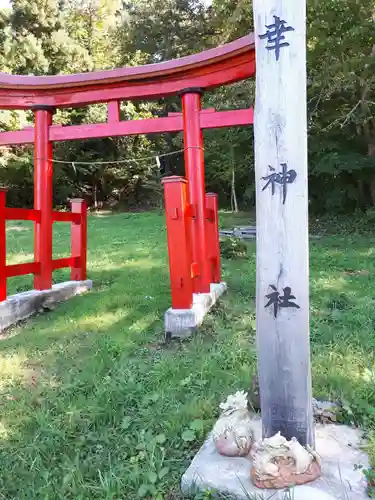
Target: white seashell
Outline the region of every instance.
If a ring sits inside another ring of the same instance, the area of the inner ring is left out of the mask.
[[[216,449],[221,455],[233,457],[244,456],[248,455],[250,451],[252,443],[252,438],[240,437],[236,436],[236,433],[232,431],[227,431],[226,433],[218,437],[215,441]]]
[[[291,438],[293,439],[289,442],[290,448],[287,456],[294,459],[296,468],[296,474],[302,474],[306,472],[310,466],[314,458],[295,438]]]
[[[257,455],[253,461],[253,466],[257,474],[258,479],[263,480],[268,479],[269,476],[274,477],[279,477],[279,469],[277,465],[271,462],[267,455]]]
[[[251,415],[247,408],[247,396],[244,391],[240,391],[235,394],[228,397],[225,403],[220,404],[220,408],[224,411],[216,423],[213,429],[212,434],[217,449],[220,454],[227,456],[244,456],[249,454],[253,441],[253,432]]]
[[[262,443],[264,447],[277,448],[283,447],[287,447],[288,443],[286,439],[282,436],[280,432],[277,433],[277,434],[272,437],[264,439]]]
[[[231,412],[234,410],[247,409],[247,396],[246,392],[242,391],[237,391],[234,395],[230,395],[228,396],[226,401],[220,404],[220,409],[224,412],[222,413]]]
[[[253,466],[257,476],[261,480],[265,480],[271,477],[279,477],[279,468],[275,463],[275,459],[290,458],[295,462],[296,474],[305,474],[314,460],[319,461],[316,453],[312,451],[310,447],[305,448],[298,442],[296,438],[292,438],[289,442],[278,432],[276,435],[254,444],[252,451]]]

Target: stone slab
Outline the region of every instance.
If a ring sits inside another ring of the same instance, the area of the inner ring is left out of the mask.
[[[40,291],[38,290],[32,290],[20,293],[10,296],[4,301],[0,303],[0,332],[19,322],[29,317],[44,308],[47,308],[55,304],[66,300],[76,295],[86,292],[92,288],[92,280],[86,280],[84,281],[69,281],[53,285],[52,289]]]
[[[164,319],[166,339],[177,338],[186,338],[192,335],[195,330],[202,324],[205,316],[218,300],[226,291],[228,286],[223,282],[216,284],[210,284],[210,293],[194,294],[193,297],[193,304],[191,309],[173,309],[171,308],[166,311]]]
[[[315,482],[293,488],[288,495],[284,490],[264,490],[256,488],[250,480],[251,461],[247,458],[230,458],[219,455],[210,434],[207,439],[193,460],[189,468],[182,477],[181,488],[184,495],[190,495],[202,491],[212,490],[218,493],[225,494],[236,500],[298,500],[369,500],[366,491],[367,485],[363,472],[369,465],[368,456],[360,449],[361,439],[361,434],[359,430],[346,426],[316,424],[316,450],[322,458],[322,476]],[[259,440],[261,436],[261,420],[254,418],[255,439]]]

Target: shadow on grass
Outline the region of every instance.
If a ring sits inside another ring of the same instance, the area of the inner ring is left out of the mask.
[[[170,473],[159,487],[163,490],[177,487],[180,475],[191,455],[193,446],[197,446],[211,426],[217,412],[218,401],[223,397],[223,392],[245,384],[255,359],[253,352],[249,357],[249,346],[253,332],[244,318],[237,318],[239,304],[234,313],[223,303],[208,319],[204,328],[192,341],[164,349],[155,345],[161,334],[163,313],[169,305],[168,269],[157,267],[144,269],[129,266],[124,269],[89,274],[99,287],[87,294],[60,305],[52,312],[33,319],[20,329],[19,336],[0,344],[0,353],[9,360],[9,373],[0,390],[0,403],[2,407],[0,445],[0,465],[7,463],[10,473],[0,478],[0,486],[9,498],[17,498],[26,491],[28,498],[110,498],[114,497],[135,498],[137,490],[149,473],[167,466]],[[202,420],[202,430],[197,432],[195,443],[182,440],[182,433],[193,419]],[[143,444],[151,439],[148,433],[167,441],[162,450],[159,446],[149,455]],[[229,338],[227,330],[229,326],[236,329]]]
[[[108,333],[114,334],[121,341],[122,337],[132,337],[132,330],[148,330],[150,324],[155,322],[160,314],[158,321],[162,321],[162,315],[168,306],[170,299],[168,270],[150,266],[147,270],[130,266],[122,269],[89,273],[89,278],[93,280],[93,289],[86,294],[72,298],[66,302],[58,304],[54,310],[31,318],[13,330],[12,337],[0,343],[0,352],[11,349],[48,347],[49,342],[57,340],[62,341],[72,335],[91,332],[95,334]],[[150,273],[154,277],[150,281]]]
[[[97,221],[91,226],[92,242],[89,276],[94,282],[94,290],[60,305],[55,310],[32,319],[17,329],[18,335],[0,344],[0,359],[3,365],[0,389],[0,467],[8,473],[0,476],[0,490],[6,498],[137,498],[137,490],[151,472],[158,472],[165,465],[170,470],[158,487],[166,494],[178,485],[181,474],[217,415],[219,402],[230,393],[246,388],[256,367],[255,344],[255,245],[251,244],[248,259],[223,263],[223,275],[229,286],[229,294],[209,316],[196,336],[190,341],[165,348],[161,346],[164,312],[170,305],[169,279],[166,260],[164,234],[160,238],[162,218],[134,215],[135,226],[129,227],[120,215]],[[342,244],[342,250],[333,247],[330,240],[323,239],[311,246],[311,336],[315,396],[334,398],[343,396],[349,400],[355,418],[365,415],[368,425],[373,426],[371,408],[375,403],[374,357],[373,353],[375,314],[372,304],[374,267],[369,240]],[[202,422],[202,430],[188,443],[181,437],[192,421],[197,419]],[[160,445],[150,451],[144,442],[152,442],[150,435],[159,437]],[[352,272],[364,267],[370,275],[343,275],[348,268]],[[66,278],[65,273],[55,275],[58,282]]]

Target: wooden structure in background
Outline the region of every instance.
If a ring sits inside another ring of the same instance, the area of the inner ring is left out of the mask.
[[[265,437],[280,431],[288,438],[295,436],[304,444],[313,444],[309,340],[307,195],[305,9],[305,0],[254,0],[254,16],[257,37],[250,35],[223,46],[176,60],[152,65],[73,75],[36,77],[0,74],[0,109],[34,110],[36,127],[12,132],[0,132],[0,145],[35,144],[35,210],[11,209],[5,208],[5,193],[0,190],[0,301],[6,298],[6,277],[29,273],[35,274],[35,287],[42,290],[51,287],[53,269],[71,266],[73,279],[84,279],[86,272],[86,207],[81,201],[72,201],[72,215],[54,212],[52,206],[53,142],[93,138],[183,131],[184,135],[186,178],[171,178],[164,180],[173,308],[182,309],[191,308],[193,293],[204,293],[210,290],[210,284],[220,281],[220,255],[217,218],[217,198],[205,192],[202,129],[253,124],[253,109],[218,111],[201,109],[201,96],[204,91],[253,77],[257,60],[256,149],[257,215],[257,329],[261,400]],[[35,263],[6,267],[5,220],[33,220],[35,225]],[[120,116],[120,101],[136,99],[157,99],[180,94],[183,113],[171,113],[167,117],[124,122]],[[108,118],[106,123],[65,126],[53,125],[53,112],[59,108],[82,107],[98,103],[108,103]],[[72,258],[52,260],[52,225],[54,221],[72,221]]]
[[[63,265],[72,267],[72,279],[83,279],[86,274],[86,206],[75,199],[72,203],[72,214],[58,214],[52,209],[53,142],[113,136],[174,132],[180,131],[184,133],[186,180],[169,179],[165,185],[172,299],[173,307],[190,308],[193,293],[204,293],[210,291],[210,283],[220,281],[220,262],[217,219],[217,199],[205,196],[203,129],[253,124],[253,109],[223,111],[201,110],[201,97],[204,91],[253,76],[255,72],[255,51],[253,35],[249,35],[230,44],[176,60],[152,65],[73,75],[36,77],[0,74],[0,109],[13,109],[34,110],[35,126],[12,132],[0,132],[0,146],[34,144],[35,163],[34,178],[34,210],[17,212],[19,219],[33,220],[35,225],[35,262],[16,267],[7,266],[6,276],[34,273],[34,287],[39,290],[52,288],[52,271]],[[120,120],[120,101],[135,99],[157,99],[176,94],[181,95],[182,113],[172,113],[165,117],[132,121]],[[57,108],[80,107],[107,102],[107,122],[72,126],[53,125],[53,114]],[[72,258],[55,262],[52,257],[52,225],[55,220],[72,221]],[[0,300],[6,299],[6,279],[4,274],[6,241],[4,221],[9,220],[10,212],[3,202],[0,213]],[[0,205],[6,195],[1,194]]]
[[[30,274],[34,274],[34,286],[36,290],[47,290],[52,288],[52,272],[59,269],[71,268],[71,279],[77,281],[86,280],[87,238],[87,213],[86,202],[80,199],[71,201],[72,212],[46,211],[43,206],[39,209],[6,208],[6,190],[2,189],[0,193],[0,302],[7,299],[7,279],[12,277]],[[34,262],[6,265],[6,221],[22,221],[33,221],[35,226],[34,249],[35,258]],[[71,257],[52,259],[52,226],[53,222],[67,222],[72,224],[71,237]]]

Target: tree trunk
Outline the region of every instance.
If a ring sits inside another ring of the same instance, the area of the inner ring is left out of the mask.
[[[234,148],[232,145],[231,150],[232,169],[231,188],[231,206],[232,212],[238,213],[238,206],[236,193],[235,186],[235,155]]]
[[[369,183],[369,188],[371,200],[372,205],[375,206],[375,174],[374,174],[371,179]]]
[[[368,156],[375,156],[375,123],[374,119],[370,118],[371,114],[368,102],[370,91],[368,84],[364,79],[360,79],[361,91],[361,104],[360,108],[363,115],[364,123],[363,127],[365,139],[366,139],[368,147]],[[369,181],[369,187],[371,202],[374,207],[375,205],[375,172],[371,177]],[[374,58],[375,54],[375,43],[372,48],[371,54]]]
[[[358,200],[358,204],[361,211],[365,211],[366,207],[366,202],[365,185],[364,181],[362,179],[358,179],[357,182],[357,190],[358,194],[357,196]]]
[[[373,121],[369,120],[365,125],[365,133],[368,145],[368,156],[375,156],[375,141],[374,132]],[[375,172],[371,177],[369,181],[369,189],[371,201],[372,206],[375,206]]]
[[[96,211],[98,207],[97,192],[97,185],[96,181],[94,181],[93,186],[93,192],[92,197],[93,195],[93,202],[94,208]]]
[[[232,170],[232,174],[231,191],[231,200],[232,212],[238,213],[238,205],[235,187],[235,171],[233,166]]]

